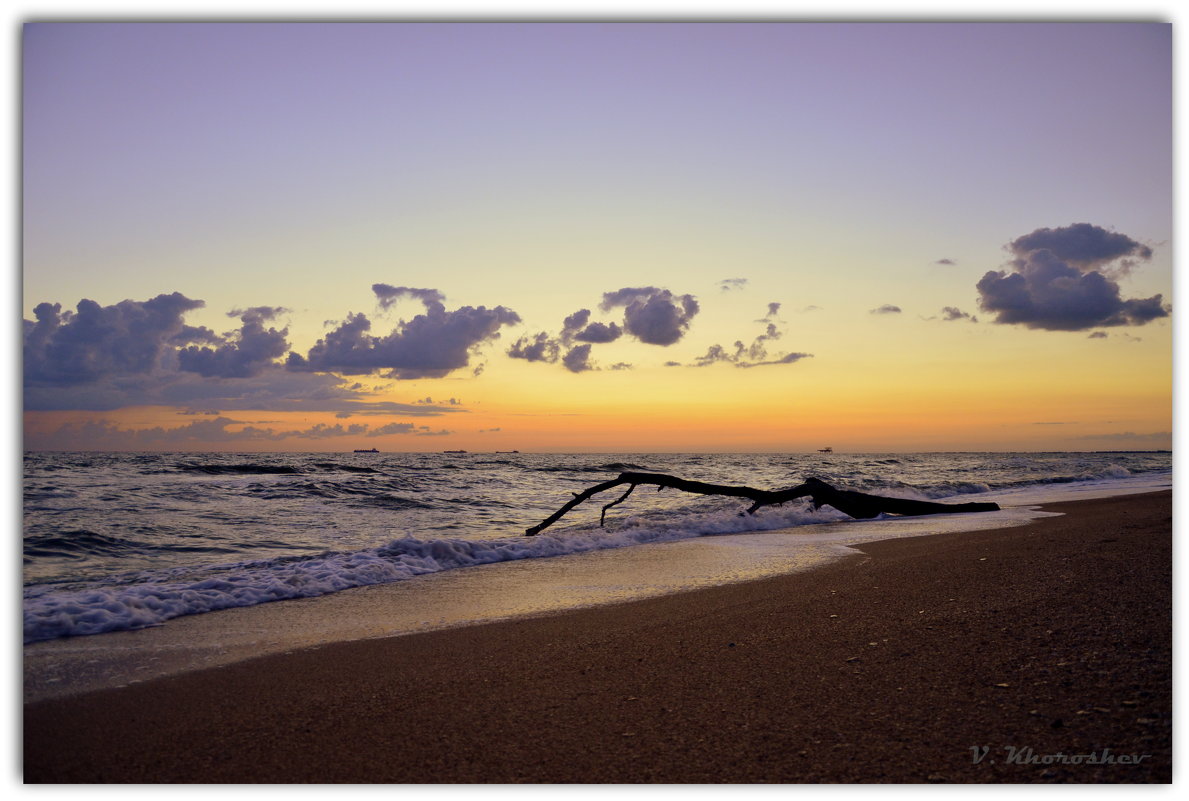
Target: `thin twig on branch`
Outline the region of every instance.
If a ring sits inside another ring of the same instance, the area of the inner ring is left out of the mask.
[[[683,479],[665,474],[624,472],[615,479],[600,483],[574,495],[572,499],[539,524],[526,530],[526,536],[533,536],[550,526],[571,510],[596,494],[627,484],[629,488],[618,499],[604,506],[600,518],[600,527],[604,524],[606,511],[626,500],[638,484],[656,485],[659,490],[667,487],[695,494],[728,496],[748,499],[753,503],[745,512],[750,515],[765,506],[780,504],[803,497],[811,497],[813,508],[828,505],[854,518],[867,519],[883,514],[918,515],[996,511],[1000,507],[994,503],[947,504],[886,497],[838,489],[814,477],[795,487],[776,491],[762,490],[744,486],[720,485]]]

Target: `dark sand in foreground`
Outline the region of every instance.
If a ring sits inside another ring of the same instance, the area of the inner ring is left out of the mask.
[[[25,781],[30,782],[1164,782],[1171,781],[1171,494],[1166,492],[1050,506],[1068,514],[1022,527],[886,541],[862,546],[862,554],[808,573],[539,618],[385,639],[344,643],[68,698],[25,706]],[[1135,764],[1011,764],[1008,746],[1030,755],[1148,755]],[[975,765],[972,746],[990,749]]]

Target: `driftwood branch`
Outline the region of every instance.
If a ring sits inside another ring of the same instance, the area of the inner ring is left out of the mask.
[[[616,500],[604,506],[600,515],[600,527],[604,526],[606,511],[611,508],[625,501],[631,494],[637,485],[633,483],[634,484],[630,484],[626,492]]]
[[[658,489],[671,488],[695,494],[737,497],[753,501],[745,513],[753,514],[761,507],[780,504],[803,497],[810,497],[814,509],[827,505],[856,519],[871,519],[881,514],[918,515],[996,511],[1001,507],[994,503],[974,503],[948,504],[886,497],[838,489],[814,477],[799,486],[776,491],[762,490],[744,486],[720,485],[688,480],[664,474],[624,472],[615,479],[600,483],[574,495],[572,499],[539,524],[526,530],[526,535],[533,536],[550,526],[575,507],[597,494],[626,484],[629,488],[617,499],[604,506],[600,518],[600,527],[604,523],[606,511],[626,500],[636,487],[641,484],[656,485]]]

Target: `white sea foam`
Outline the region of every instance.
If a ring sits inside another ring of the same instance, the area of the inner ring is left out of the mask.
[[[24,602],[24,641],[149,627],[179,616],[288,599],[318,596],[355,587],[394,582],[449,570],[515,560],[536,559],[714,535],[774,530],[845,519],[844,515],[828,508],[813,512],[803,503],[763,509],[757,515],[741,516],[738,500],[706,499],[696,505],[645,509],[630,515],[627,506],[617,508],[606,530],[589,525],[557,526],[536,537],[491,537],[476,532],[470,537],[444,537],[425,526],[406,523],[403,530],[417,533],[390,540],[387,528],[365,545],[345,545],[343,550],[294,555],[292,545],[277,535],[261,544],[283,548],[288,554],[274,559],[209,563],[208,553],[227,553],[213,548],[196,564],[188,560],[135,573],[107,574],[95,579],[80,576],[27,585]],[[1025,455],[1007,455],[994,486],[970,480],[971,473],[986,472],[975,457],[935,458],[943,468],[960,458],[975,462],[974,468],[935,470],[924,492],[906,484],[864,487],[868,491],[900,497],[945,498],[973,493],[1011,507],[1093,495],[1162,488],[1171,482],[1171,472],[1133,471],[1105,459],[1086,469],[1081,457],[1064,459],[1056,470]],[[119,558],[134,558],[150,547],[143,537],[76,531],[55,531],[38,546],[48,553],[77,557],[78,552],[63,550],[69,544],[118,549]],[[514,503],[512,496],[499,496],[483,508],[500,510]],[[312,538],[313,526],[294,527],[291,536]],[[188,541],[175,537],[159,541],[177,549]],[[431,520],[420,507],[407,520]],[[237,495],[217,495],[219,503],[233,502]],[[354,509],[335,500],[337,511]],[[900,525],[891,521],[878,521],[875,526]],[[350,524],[330,532],[337,537]],[[313,538],[320,548],[329,540]],[[27,533],[25,554],[31,553]]]
[[[484,540],[399,538],[377,548],[303,558],[286,558],[213,566],[204,577],[194,576],[194,571],[160,571],[158,581],[141,573],[136,583],[82,590],[54,591],[51,584],[27,589],[24,607],[24,642],[147,627],[180,616],[288,599],[318,596],[355,587],[394,582],[441,571],[514,560],[543,558],[709,535],[772,530],[846,518],[828,507],[814,512],[799,504],[784,508],[768,509],[752,516],[741,516],[736,508],[723,508],[701,514],[633,516],[611,529],[577,528],[529,537]],[[187,572],[191,580],[176,580]]]

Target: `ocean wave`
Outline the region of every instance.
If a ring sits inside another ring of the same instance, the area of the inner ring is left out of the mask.
[[[648,467],[626,462],[613,462],[599,465],[562,465],[540,466],[525,466],[525,469],[535,472],[558,473],[618,473],[628,471],[649,471]]]
[[[221,464],[185,464],[177,466],[176,472],[195,472],[216,475],[255,474],[299,474],[303,472],[296,467],[285,465],[250,464],[227,465]]]
[[[344,464],[321,462],[315,462],[314,466],[320,469],[330,471],[339,471],[364,474],[377,474],[382,472],[372,467]]]
[[[64,531],[55,535],[46,535],[27,537],[24,544],[24,553],[26,557],[82,558],[97,555],[115,555],[141,549],[145,544],[136,541],[83,529]]]
[[[190,544],[186,542],[160,540],[152,542],[138,539],[132,539],[82,529],[62,532],[55,535],[39,535],[26,538],[24,545],[24,558],[44,558],[78,560],[103,557],[168,553],[231,554],[240,552],[243,548],[232,545],[223,547],[208,543]]]
[[[422,575],[496,562],[550,557],[712,535],[776,529],[843,519],[841,514],[824,508],[815,512],[799,504],[766,510],[751,516],[741,515],[735,507],[694,515],[634,516],[611,528],[576,527],[538,536],[485,540],[400,538],[376,548],[350,552],[328,552],[314,556],[292,556],[212,567],[188,581],[168,580],[180,571],[161,571],[157,581],[143,575],[138,583],[59,592],[45,585],[26,591],[24,610],[24,642],[155,626],[174,617],[282,600],[318,596],[351,588],[399,581]]]

